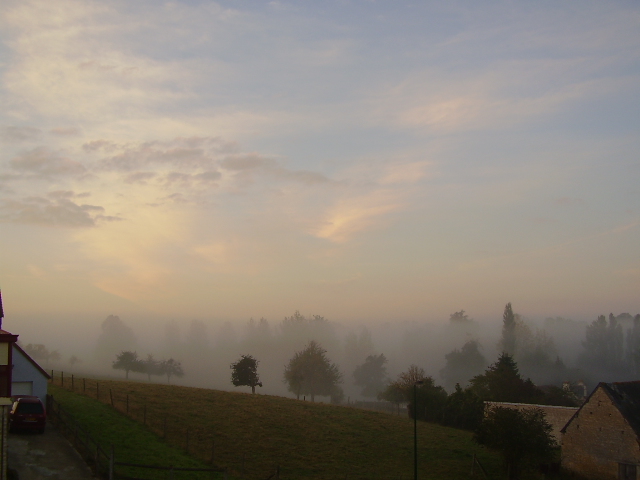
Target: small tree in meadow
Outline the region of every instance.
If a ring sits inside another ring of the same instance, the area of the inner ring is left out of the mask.
[[[130,371],[138,372],[142,370],[142,365],[135,351],[123,351],[116,356],[116,360],[112,364],[112,368],[120,370],[124,370],[126,374],[124,378],[128,379],[128,375]]]
[[[151,376],[156,375],[161,376],[165,374],[161,367],[161,362],[155,359],[152,354],[148,354],[146,359],[143,361],[141,361],[142,366],[141,371],[147,375],[150,382],[151,380]]]
[[[250,355],[242,355],[238,362],[232,363],[230,367],[232,371],[231,380],[234,386],[250,386],[252,390],[252,394],[255,394],[255,387],[258,386],[262,387],[262,384],[259,380],[259,376],[257,372],[258,360]]]
[[[184,376],[184,372],[180,362],[170,358],[169,360],[163,360],[160,364],[160,370],[163,374],[167,376],[168,384],[172,376],[180,378]]]
[[[305,395],[309,394],[313,402],[316,395],[333,396],[336,392],[336,386],[342,382],[342,375],[337,365],[330,362],[326,355],[326,350],[314,341],[310,341],[304,349],[295,353],[294,357],[290,359],[289,364],[285,367],[284,376],[284,380],[288,385],[289,391],[294,392],[298,399],[301,394]]]

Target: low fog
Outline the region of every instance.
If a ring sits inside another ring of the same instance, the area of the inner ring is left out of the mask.
[[[481,373],[497,359],[502,350],[503,318],[479,322],[462,309],[437,322],[386,322],[357,325],[340,323],[315,312],[294,312],[281,319],[251,318],[242,323],[200,320],[169,320],[158,322],[151,328],[133,318],[110,314],[94,322],[96,337],[73,335],[69,340],[40,332],[21,332],[19,328],[4,327],[20,335],[19,342],[44,368],[79,375],[125,378],[125,372],[111,368],[116,357],[122,351],[136,352],[141,361],[151,355],[158,361],[172,359],[181,363],[185,376],[171,379],[173,384],[250,393],[250,387],[234,387],[231,382],[231,364],[244,355],[251,355],[259,361],[258,370],[263,387],[255,393],[294,397],[283,380],[284,368],[296,352],[302,350],[312,339],[320,344],[331,362],[337,364],[343,376],[344,401],[373,400],[362,395],[362,388],[354,384],[353,370],[365,362],[368,356],[384,354],[388,382],[413,365],[417,365],[450,393],[458,382],[464,387],[473,376]],[[626,313],[604,316],[595,313],[591,320],[575,320],[559,317],[535,320],[519,314],[514,306],[516,324],[514,357],[523,376],[531,378],[535,384],[561,386],[564,381],[584,381],[590,391],[598,382],[636,379],[640,347],[640,317]],[[129,372],[129,380],[145,382],[168,382],[166,377]],[[316,401],[329,401],[329,397],[319,397]]]

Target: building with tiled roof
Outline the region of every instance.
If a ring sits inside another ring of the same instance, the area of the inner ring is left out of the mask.
[[[632,382],[600,383],[562,429],[562,466],[566,469],[588,478],[598,479],[637,480],[640,476],[640,381]]]

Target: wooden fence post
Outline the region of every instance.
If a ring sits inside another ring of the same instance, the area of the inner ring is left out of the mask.
[[[72,373],[71,378],[71,388],[73,392],[74,390],[74,376]]]
[[[100,383],[96,382],[96,399],[99,400],[99,384]]]
[[[113,480],[114,476],[114,448],[113,443],[111,447],[111,452],[109,460],[109,474],[108,478],[109,480]]]
[[[128,416],[129,413],[129,396],[127,393],[126,398],[126,412]]]
[[[65,372],[61,371],[61,386],[64,387],[64,373]]]
[[[83,378],[83,393],[86,392],[86,378]]]
[[[110,388],[109,390],[111,406],[114,407],[114,402],[113,398],[112,389]]]

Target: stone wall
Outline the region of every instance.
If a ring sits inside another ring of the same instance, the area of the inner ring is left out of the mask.
[[[497,406],[521,410],[536,408],[540,409],[544,412],[546,421],[552,426],[552,435],[560,445],[561,442],[561,435],[560,431],[568,422],[578,409],[577,407],[572,407],[554,406],[516,403],[496,402],[485,402],[486,408],[487,410]]]
[[[602,387],[598,387],[587,402],[569,425],[563,435],[561,461],[563,467],[586,477],[594,479],[618,479],[618,463],[640,464],[640,450],[635,433]]]

